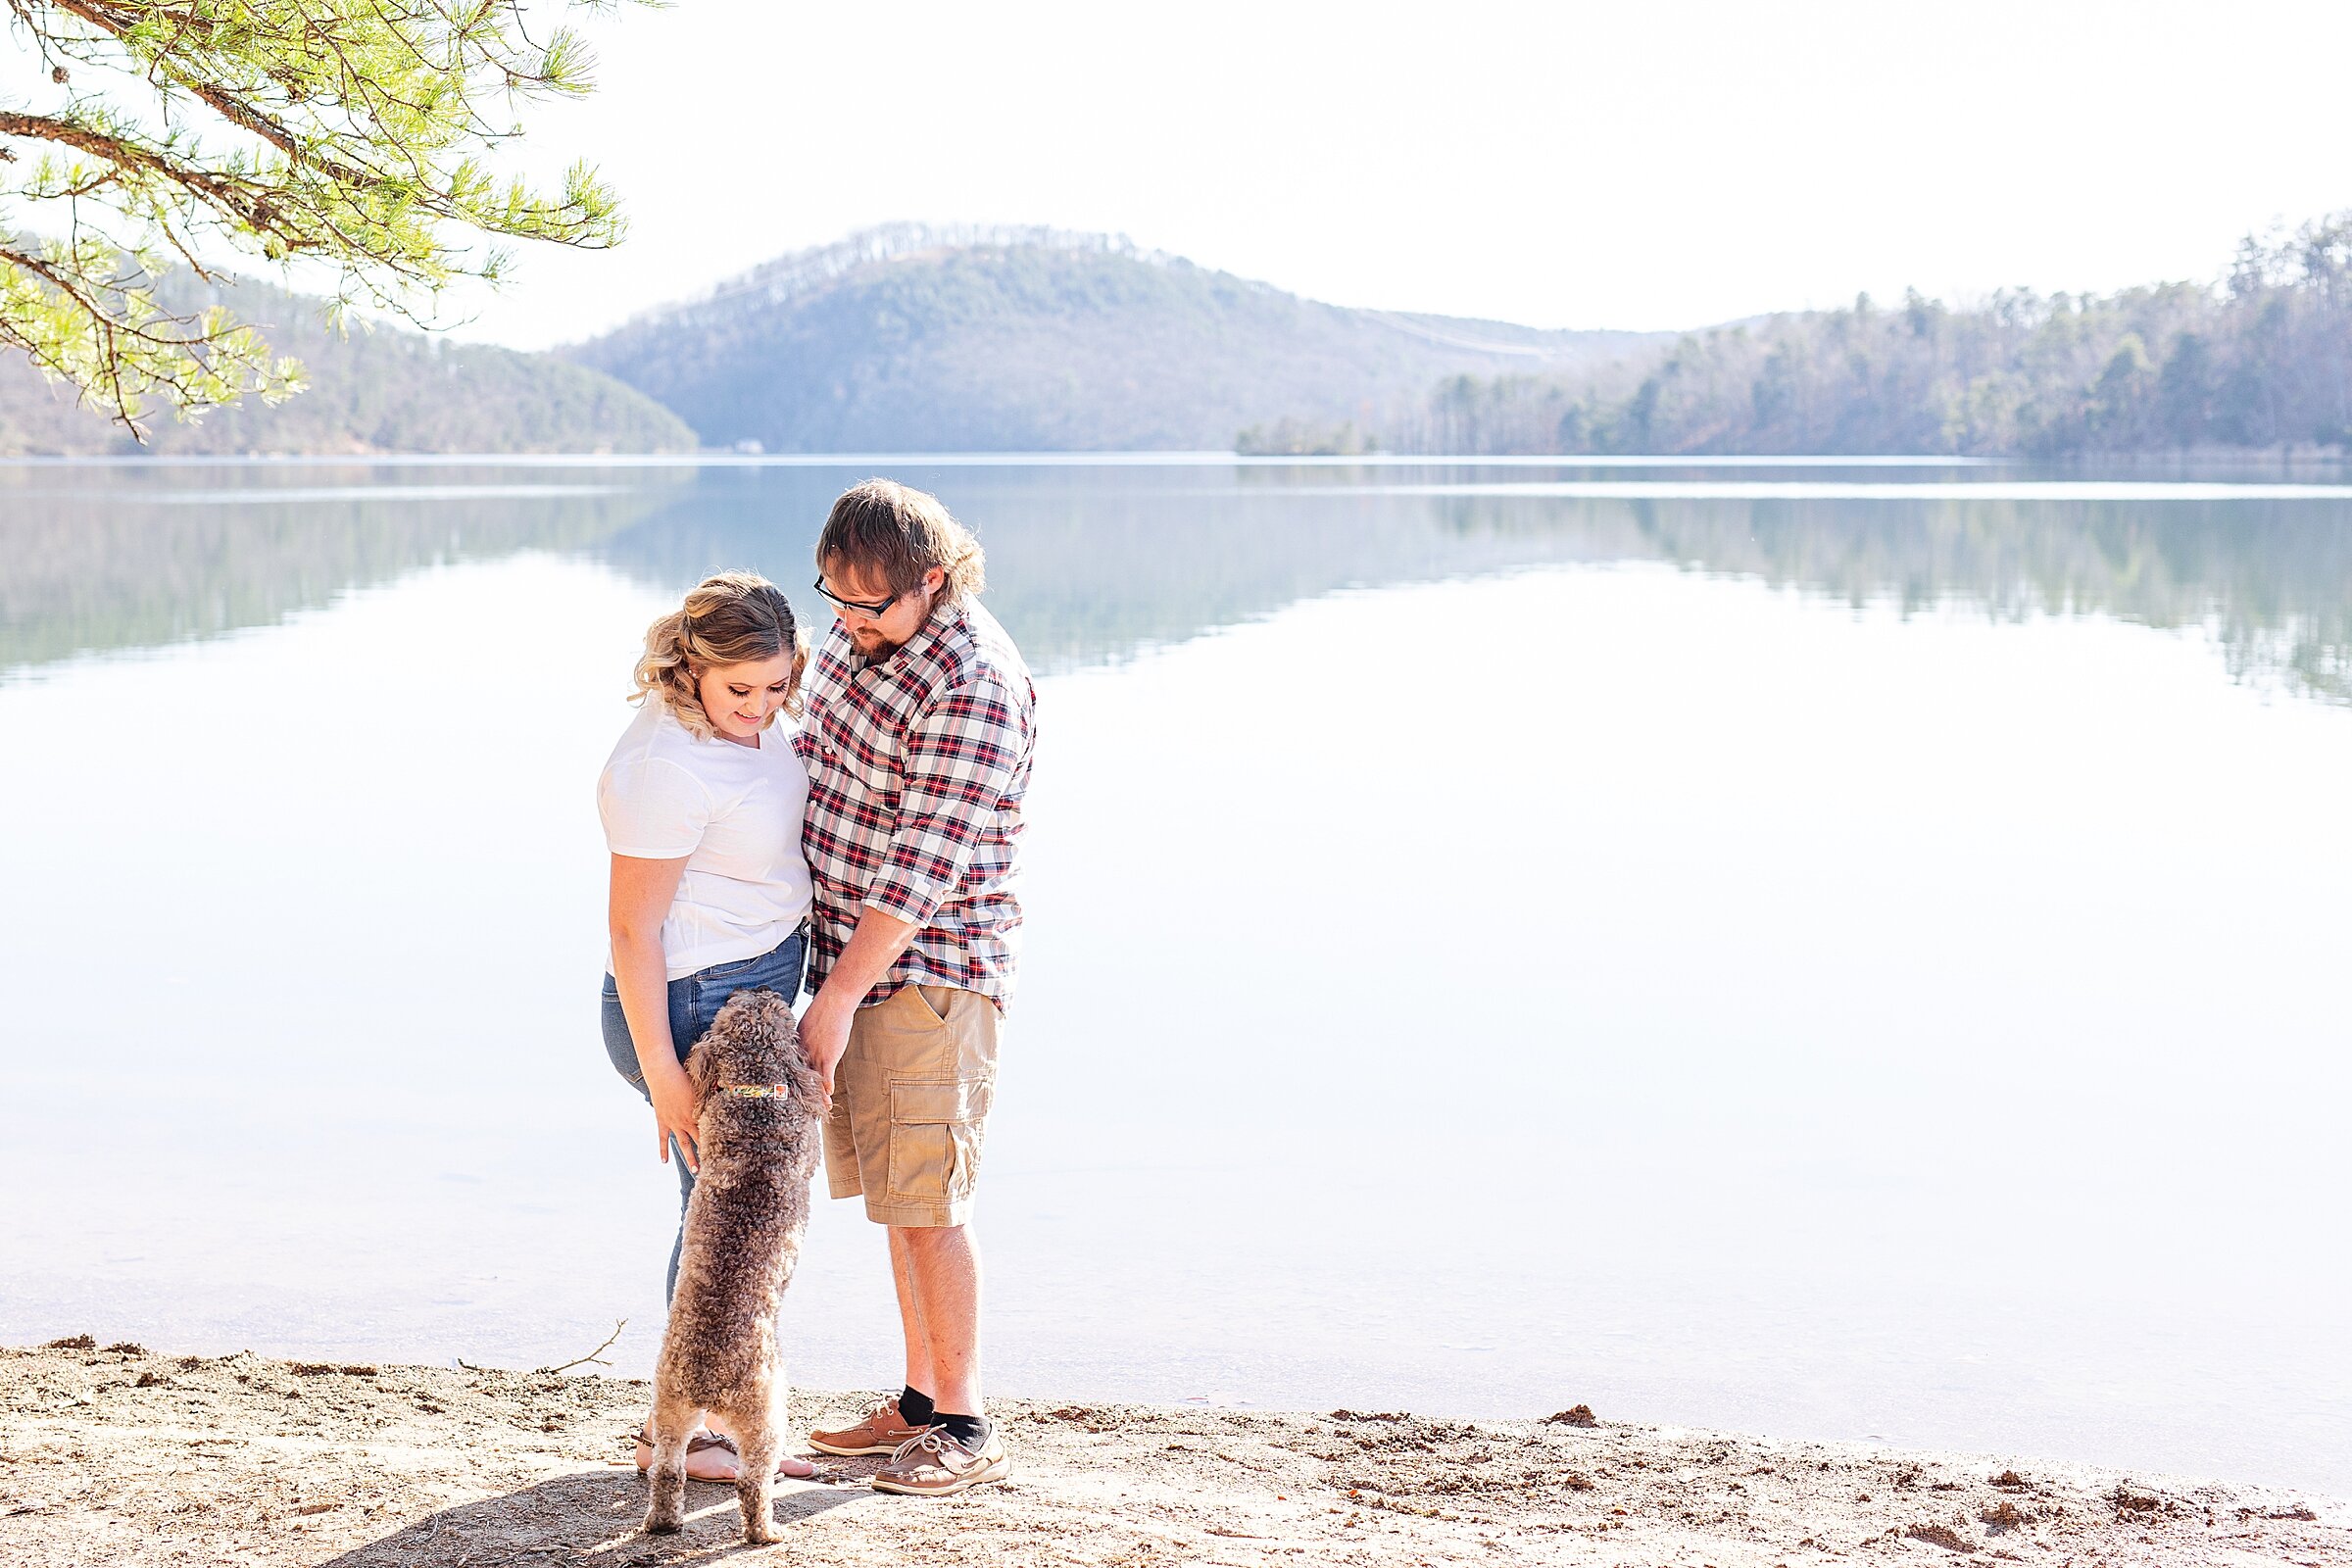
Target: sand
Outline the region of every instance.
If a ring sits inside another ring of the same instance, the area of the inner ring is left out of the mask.
[[[643,1536],[644,1483],[626,1456],[649,1394],[644,1383],[594,1375],[289,1362],[255,1355],[178,1356],[84,1341],[0,1350],[0,1564],[74,1568],[105,1564],[697,1566],[726,1555],[809,1565],[1511,1564],[1798,1565],[1831,1562],[2291,1565],[2352,1565],[2352,1503],[2294,1493],[1987,1457],[1753,1438],[1598,1419],[1466,1423],[1381,1411],[1277,1414],[1200,1408],[1007,1401],[996,1410],[1017,1464],[1012,1480],[949,1499],[897,1498],[862,1484],[880,1460],[826,1461],[818,1482],[783,1484],[777,1508],[785,1542],[757,1551],[740,1546],[732,1488],[693,1485],[683,1536]],[[859,1396],[809,1393],[795,1397],[796,1422],[861,1408]]]

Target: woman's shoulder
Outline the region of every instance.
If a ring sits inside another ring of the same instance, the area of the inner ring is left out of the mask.
[[[661,750],[664,750],[669,730],[683,730],[658,695],[649,695],[637,709],[620,734],[607,761],[607,771],[623,763],[643,760]]]
[[[717,806],[708,780],[661,742],[661,719],[640,714],[610,759],[598,781],[597,803],[610,848],[614,854],[649,858],[669,858],[692,854]]]
[[[641,778],[649,774],[683,773],[701,781],[709,770],[703,763],[704,748],[658,697],[649,697],[620,737],[609,757],[601,777],[608,788],[628,778]]]

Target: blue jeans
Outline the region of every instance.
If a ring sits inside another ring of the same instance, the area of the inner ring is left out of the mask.
[[[672,1040],[681,1064],[694,1045],[708,1032],[725,1002],[741,990],[767,989],[793,1002],[802,989],[806,956],[805,926],[766,954],[707,968],[667,983],[667,1009]],[[607,974],[602,982],[602,1033],[613,1068],[651,1103],[613,976]],[[673,1136],[669,1152],[679,1179],[681,1219],[669,1261],[664,1298],[673,1294],[682,1251],[684,1212],[696,1181]]]

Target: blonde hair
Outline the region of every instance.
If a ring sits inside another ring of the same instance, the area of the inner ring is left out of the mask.
[[[715,733],[699,698],[699,673],[713,666],[763,661],[787,652],[793,655],[782,710],[797,717],[801,710],[801,682],[808,661],[808,649],[786,595],[770,581],[751,572],[726,572],[710,576],[686,595],[681,608],[653,621],[646,634],[644,654],[635,666],[633,703],[658,693],[672,714],[692,732],[706,740]]]
[[[819,572],[830,572],[837,561],[862,572],[877,574],[896,597],[917,589],[927,571],[935,566],[945,573],[940,599],[951,603],[979,593],[985,585],[984,553],[979,542],[934,495],[886,479],[874,478],[856,485],[835,500],[814,551]]]

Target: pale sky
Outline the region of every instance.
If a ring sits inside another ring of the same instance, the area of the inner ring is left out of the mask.
[[[2352,53],[2352,9],[2336,4],[1968,3],[1321,4],[796,4],[781,0],[678,0],[582,22],[601,58],[597,97],[535,115],[527,158],[544,168],[586,156],[619,186],[634,227],[622,249],[595,256],[529,248],[507,293],[483,303],[466,334],[534,347],[578,337],[781,254],[890,220],[992,221],[1106,231],[1319,299],[1566,326],[1674,327],[1918,288],[1947,298],[2009,284],[2074,291],[2220,273],[2240,234],[2352,206],[2341,74]]]

